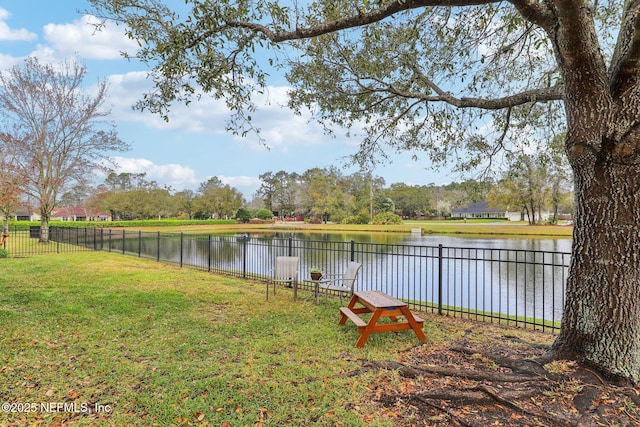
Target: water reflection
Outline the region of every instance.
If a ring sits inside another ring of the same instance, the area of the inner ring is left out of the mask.
[[[289,238],[305,240],[339,242],[352,240],[358,243],[369,243],[399,245],[414,245],[437,246],[441,244],[445,246],[477,248],[512,249],[558,252],[570,252],[572,240],[565,238],[495,237],[476,236],[472,237],[462,237],[456,236],[408,234],[400,233],[357,233],[339,232],[325,233],[303,232],[261,232],[248,234],[252,237],[269,237],[285,239]]]

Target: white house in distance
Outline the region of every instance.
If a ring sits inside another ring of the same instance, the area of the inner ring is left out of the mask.
[[[50,219],[56,221],[111,221],[111,214],[107,212],[77,207],[72,208],[57,208],[53,210]],[[10,219],[17,221],[26,221],[37,222],[41,220],[40,213],[27,210],[19,210],[10,215]],[[0,214],[0,219],[4,219],[3,218]]]
[[[452,210],[451,215],[451,219],[462,219],[466,218],[471,219],[477,219],[481,218],[490,219],[505,219],[511,221],[522,221],[526,220],[525,212],[506,211],[502,209],[494,208],[489,208],[488,202],[484,201],[470,203],[466,208],[457,208]],[[548,212],[542,214],[542,220],[548,220],[549,216]]]
[[[67,208],[57,208],[52,211],[51,220],[66,221],[111,221],[111,215],[107,212],[78,207],[69,207]]]
[[[40,221],[41,217],[39,213],[31,210],[23,209],[25,210],[18,210],[8,216],[10,220],[19,221],[30,221],[35,222]],[[0,220],[5,218],[0,214]]]

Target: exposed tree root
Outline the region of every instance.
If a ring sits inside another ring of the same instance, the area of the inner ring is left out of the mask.
[[[469,423],[463,419],[459,417],[454,413],[445,407],[439,406],[424,398],[416,395],[413,395],[409,397],[413,400],[418,401],[424,405],[429,406],[448,415],[456,424],[461,426],[468,427],[475,427],[474,425]]]
[[[400,363],[392,361],[368,361],[367,365],[373,367],[391,370],[396,370],[402,376],[406,378],[417,378],[425,376],[454,376],[477,381],[520,382],[533,381],[541,379],[540,375],[534,374],[513,374],[497,372],[491,372],[467,371],[454,368],[431,366],[422,366],[420,367],[404,365]]]
[[[375,397],[380,404],[395,409],[404,408],[406,423],[394,421],[397,426],[413,425],[478,427],[487,425],[553,427],[616,425],[623,426],[640,426],[640,389],[631,385],[621,385],[603,378],[591,370],[571,362],[560,361],[544,364],[542,357],[549,349],[547,343],[531,343],[511,337],[496,337],[468,340],[475,331],[469,330],[462,339],[446,348],[434,348],[419,346],[404,354],[402,362],[388,361],[366,361],[359,372],[373,369],[392,370],[402,378],[400,387],[389,390],[381,383],[375,390]]]

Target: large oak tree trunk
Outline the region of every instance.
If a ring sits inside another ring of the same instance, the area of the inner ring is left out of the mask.
[[[635,382],[640,380],[640,249],[640,149],[640,132],[638,126],[640,114],[640,100],[637,76],[637,47],[630,44],[637,35],[631,20],[625,21],[611,67],[607,66],[597,43],[598,35],[590,13],[585,13],[585,2],[553,2],[557,9],[560,26],[550,32],[557,42],[556,51],[565,86],[565,105],[567,120],[567,155],[574,172],[575,188],[575,216],[572,253],[561,331],[550,353],[551,357],[575,360],[594,367],[599,372]]]
[[[640,188],[640,167],[631,163],[619,162],[614,149],[607,152],[606,147],[598,156],[578,166],[574,165],[576,206],[571,266],[567,282],[567,295],[560,333],[550,354],[554,357],[580,361],[614,377],[622,377],[637,382],[640,378],[640,279],[640,200],[638,192]]]

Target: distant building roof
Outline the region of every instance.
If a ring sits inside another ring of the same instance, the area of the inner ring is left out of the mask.
[[[490,209],[488,202],[484,201],[474,202],[469,204],[466,208],[457,208],[452,210],[452,213],[465,213],[469,214],[490,213],[497,213],[504,214],[506,210],[495,208]]]
[[[107,212],[78,207],[67,207],[63,208],[58,208],[54,209],[51,215],[53,217],[95,217],[106,216],[110,215]]]

